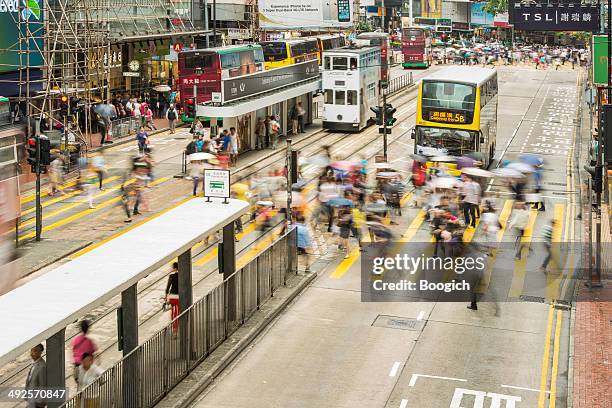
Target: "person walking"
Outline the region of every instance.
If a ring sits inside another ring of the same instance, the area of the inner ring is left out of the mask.
[[[480,202],[480,194],[481,190],[480,185],[468,176],[464,176],[465,180],[463,186],[463,206],[464,218],[466,227],[476,228],[476,208]]]
[[[97,175],[99,184],[99,190],[104,190],[103,185],[104,175],[106,171],[105,164],[104,150],[100,150],[98,154],[92,158],[92,163],[93,167]]]
[[[101,136],[100,141],[100,146],[104,145],[106,141],[106,137],[108,129],[107,123],[105,118],[99,115],[97,115],[97,121],[98,127],[100,131]]]
[[[97,179],[97,175],[95,169],[92,164],[91,164],[86,167],[85,172],[85,187],[87,194],[88,199],[89,209],[95,209],[95,206],[93,202],[94,194],[94,190]]]
[[[263,118],[259,117],[255,128],[256,140],[256,148],[257,150],[261,150],[265,148],[266,126]]]
[[[525,231],[529,222],[529,212],[524,202],[516,202],[512,216],[509,225],[510,229],[514,230],[516,237],[515,242],[515,246],[517,246],[517,250],[515,256],[516,260],[520,260],[522,255],[522,251],[525,245],[522,241],[525,234]]]
[[[541,266],[541,272],[546,273],[549,264],[552,258],[552,246],[554,230],[556,225],[555,219],[552,219],[545,227],[542,235],[544,240],[543,244],[544,244],[546,255],[543,262]]]
[[[151,130],[157,130],[156,126],[153,119],[153,112],[150,106],[146,105],[144,117],[145,117],[145,126],[149,128]]]
[[[306,259],[305,266],[306,264],[305,270],[306,274],[310,272],[310,255],[312,251],[312,240],[310,232],[306,224],[305,219],[303,215],[298,215],[296,218],[296,224],[295,224],[297,236],[297,245],[298,255],[305,255]]]
[[[38,344],[30,350],[30,356],[33,361],[31,365],[26,378],[25,387],[26,390],[35,390],[47,387],[47,369],[45,360],[41,357],[45,347],[41,344]],[[40,396],[37,395],[26,398],[28,408],[43,408],[47,406],[47,403]]]
[[[202,179],[204,170],[204,163],[200,160],[196,160],[189,163],[191,164],[190,175],[193,181],[193,191],[192,195],[195,196],[197,195],[197,189],[200,179]]]
[[[279,135],[280,129],[280,125],[276,120],[274,116],[272,115],[271,117],[270,115],[269,128],[270,143],[274,151],[277,147],[277,143]]]
[[[231,126],[229,135],[230,137],[230,142],[228,150],[229,155],[230,159],[230,165],[236,165],[238,157],[240,146],[240,139],[238,134],[235,128]]]
[[[145,129],[142,125],[136,135],[136,138],[138,146],[139,153],[140,155],[144,155],[144,153],[146,146],[149,142],[148,139],[148,135]]]
[[[301,133],[305,133],[304,126],[304,120],[305,110],[302,106],[302,102],[298,102],[296,109],[297,111],[297,118],[298,124],[297,122],[298,132]]]
[[[169,126],[171,135],[175,133],[176,121],[178,117],[178,113],[174,105],[175,104],[170,104],[169,108],[166,112],[166,118],[168,121]]]
[[[86,353],[92,355],[97,351],[97,346],[88,335],[90,324],[89,320],[84,319],[79,323],[81,332],[72,340],[71,344],[73,356],[74,369],[73,370],[73,376],[76,383],[79,384],[79,368],[82,363],[83,357]]]
[[[492,255],[495,248],[496,250],[497,242],[497,236],[501,226],[498,215],[495,208],[491,205],[487,205],[483,210],[482,218],[483,230],[485,234],[486,244],[489,250],[489,254]]]
[[[178,286],[179,282],[178,275],[178,262],[173,262],[172,269],[169,274],[167,283],[165,291],[165,303],[170,306],[171,311],[172,331],[173,335],[177,335],[178,323],[177,318],[180,312],[179,307],[179,290]]]

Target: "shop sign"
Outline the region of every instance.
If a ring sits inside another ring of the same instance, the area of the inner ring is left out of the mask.
[[[230,196],[230,170],[210,169],[204,169],[204,195],[210,202],[210,198],[219,198],[228,199]]]
[[[250,33],[248,29],[231,28],[227,28],[227,37],[231,39],[245,39],[250,38]]]
[[[315,78],[319,76],[319,71],[318,60],[313,60],[284,67],[276,69],[272,71],[264,71],[249,75],[234,78],[222,79],[223,98],[222,103],[233,101],[290,85],[298,82]]]
[[[140,73],[138,72],[125,72],[124,70],[123,75],[125,77],[140,77]]]
[[[608,56],[608,51],[607,36],[599,35],[593,37],[593,43],[592,47],[593,53],[592,57],[593,77],[593,84],[603,86],[607,86],[608,82],[607,76],[608,74],[608,65],[609,61]]]
[[[469,30],[469,24],[465,22],[452,22],[452,29],[455,30]]]
[[[551,4],[542,6],[538,5],[533,6],[517,3],[512,9],[513,26],[517,29],[529,31],[586,31],[595,32],[599,31],[599,8],[596,6],[576,4],[561,4],[555,5]]]

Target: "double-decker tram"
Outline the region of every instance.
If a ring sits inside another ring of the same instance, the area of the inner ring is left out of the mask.
[[[378,85],[381,75],[381,52],[379,47],[364,47],[360,48],[344,47],[335,50],[325,51],[323,55],[323,66],[322,81],[324,96],[323,121],[323,128],[334,131],[359,131],[368,125],[370,117],[370,107],[377,106],[379,89]]]
[[[212,92],[221,92],[221,79],[232,78],[259,72],[264,70],[264,55],[262,47],[257,44],[229,46],[181,52],[178,57],[179,69],[179,88],[183,107],[188,99],[194,100],[194,86],[197,92],[196,103],[209,102],[212,98]]]
[[[381,54],[381,79],[385,81],[389,80],[389,73],[391,53],[391,49],[390,36],[388,33],[378,32],[363,32],[365,33],[360,33],[357,37],[358,40],[367,40],[370,46],[376,46],[380,48]]]
[[[432,63],[432,47],[431,32],[428,28],[414,27],[409,28],[404,28],[402,31],[402,52],[403,60],[402,65],[404,69],[413,68],[428,68]]]
[[[412,137],[415,138],[415,153],[427,156],[442,155],[460,156],[474,152],[480,152],[485,166],[489,165],[495,153],[497,125],[498,87],[496,71],[492,69],[469,67],[450,67],[431,74],[421,81],[418,94],[416,124]]]
[[[263,52],[265,60],[265,69],[271,69],[319,58],[319,47],[317,38],[307,38],[303,39],[298,39],[260,42]]]

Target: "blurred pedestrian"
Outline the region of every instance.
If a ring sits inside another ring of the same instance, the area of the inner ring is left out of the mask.
[[[193,181],[193,190],[192,195],[195,196],[197,195],[197,190],[199,183],[199,181],[203,178],[204,166],[203,162],[200,160],[195,160],[190,163],[191,168],[190,171],[190,175]]]
[[[298,215],[296,219],[297,246],[298,251],[298,255],[305,255],[306,259],[306,266],[305,271],[306,273],[310,272],[310,255],[312,251],[312,240],[310,232],[306,226],[305,219],[302,215]]]
[[[87,352],[82,355],[81,363],[78,369],[78,391],[82,391],[97,380],[104,372],[102,368],[95,364],[93,355]],[[97,390],[91,388],[91,391],[82,395],[84,408],[90,408],[99,407]]]
[[[230,143],[228,149],[230,160],[230,165],[236,165],[238,157],[240,146],[240,138],[235,128],[231,126],[229,135],[230,137]]]
[[[525,235],[525,231],[528,225],[530,215],[524,202],[516,202],[509,225],[510,228],[515,231],[516,238],[515,239],[515,247],[517,247],[515,258],[520,261],[522,255],[522,251],[525,245],[522,241]]]
[[[104,189],[103,186],[104,175],[106,171],[105,163],[104,150],[100,150],[97,155],[93,157],[92,163],[98,178],[99,185],[99,189],[102,190]]]
[[[74,379],[77,384],[79,383],[79,368],[82,362],[83,356],[87,353],[93,355],[97,350],[97,346],[88,335],[90,324],[89,320],[84,319],[79,324],[81,332],[72,340],[71,344],[73,356],[73,361],[74,365],[73,374]]]
[[[169,126],[171,135],[175,133],[176,121],[178,117],[178,113],[174,105],[175,104],[170,104],[169,108],[166,112],[166,118],[168,121]]]
[[[271,145],[273,150],[277,148],[278,138],[280,134],[280,125],[277,121],[273,115],[271,117],[270,115],[269,128],[270,143]]]
[[[546,253],[544,260],[541,266],[541,272],[546,273],[549,264],[552,258],[552,252],[553,238],[554,232],[556,225],[555,219],[551,219],[551,220],[544,228],[542,236],[544,241],[543,243]]]
[[[93,202],[95,185],[97,180],[97,175],[93,165],[89,164],[85,171],[85,187],[87,194],[89,209],[95,209],[95,206]]]
[[[63,170],[64,162],[61,157],[58,157],[52,161],[48,169],[49,175],[49,179],[50,189],[49,196],[53,196],[59,191],[62,195],[66,195],[61,185],[63,181]]]
[[[464,219],[466,227],[476,228],[476,208],[480,202],[481,189],[479,184],[472,179],[471,177],[464,175],[464,182],[462,187],[463,197],[463,205]]]
[[[157,130],[153,118],[153,112],[150,106],[148,105],[147,104],[144,118],[145,116],[145,126],[149,128],[151,130]]]
[[[255,128],[256,140],[256,149],[259,150],[264,149],[266,146],[266,125],[263,118],[259,117]]]
[[[298,102],[296,109],[297,110],[298,132],[301,133],[305,133],[304,126],[304,116],[306,112],[305,111],[303,107],[301,102]]]
[[[178,320],[175,320],[178,316],[180,312],[179,307],[179,291],[178,262],[173,262],[172,269],[169,274],[167,283],[165,291],[165,304],[170,305],[172,326],[172,331],[173,335],[177,335],[178,324]]]
[[[147,131],[146,133],[144,126],[141,126],[139,130],[136,135],[136,140],[138,145],[138,149],[140,154],[143,155],[147,144],[149,143]]]
[[[45,360],[41,357],[45,347],[41,344],[38,344],[30,350],[30,356],[33,361],[31,365],[26,378],[25,387],[26,390],[31,390],[35,392],[48,386],[47,381],[47,368]],[[26,397],[27,405],[28,408],[43,408],[47,406],[47,403],[43,400],[39,394],[34,394],[36,395]]]

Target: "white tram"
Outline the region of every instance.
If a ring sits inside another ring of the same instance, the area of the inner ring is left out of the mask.
[[[357,132],[366,127],[371,116],[370,107],[378,106],[379,84],[381,77],[381,52],[379,47],[344,47],[323,52],[323,64],[322,83],[324,95],[323,122],[323,128],[333,131],[353,131]]]

